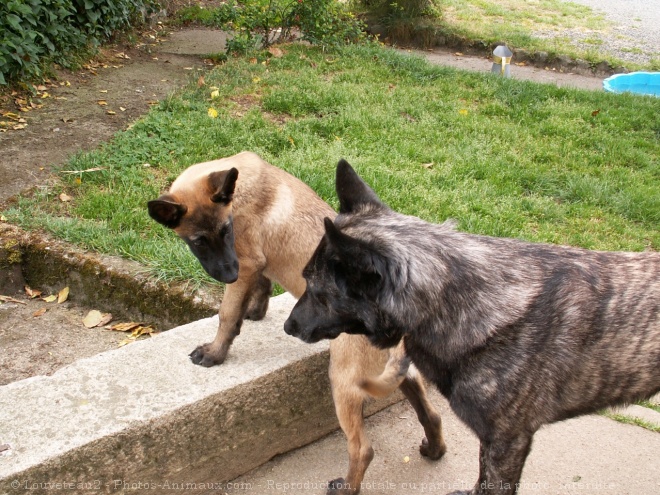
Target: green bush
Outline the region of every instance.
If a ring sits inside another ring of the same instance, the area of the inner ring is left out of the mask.
[[[365,39],[364,26],[349,10],[346,4],[337,0],[253,0],[248,2],[235,0],[229,0],[220,6],[208,9],[195,5],[181,9],[177,14],[179,21],[185,23],[193,22],[232,31],[235,35],[227,41],[226,52],[244,54],[255,48],[265,48],[274,43],[287,40],[296,32],[300,32],[303,40],[324,47],[341,45],[347,42],[356,42]]]
[[[39,79],[48,63],[55,62],[68,67],[75,57],[75,53],[90,44],[95,45],[108,38],[116,32],[126,28],[142,14],[149,12],[158,4],[157,0],[5,0],[0,5],[0,85],[4,85],[11,81],[29,81]]]

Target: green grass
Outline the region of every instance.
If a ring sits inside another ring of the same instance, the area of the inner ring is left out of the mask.
[[[443,34],[489,46],[495,43],[505,43],[512,48],[524,49],[530,52],[546,52],[552,57],[563,55],[576,59],[582,59],[595,65],[605,60],[615,67],[625,67],[630,70],[651,69],[657,70],[659,61],[655,58],[647,64],[641,64],[624,61],[607,52],[607,46],[599,35],[610,33],[613,27],[611,22],[607,21],[604,15],[595,12],[589,7],[570,2],[555,0],[430,0],[434,7],[430,12],[435,24]],[[573,44],[563,33],[568,29],[584,33],[586,47]]]
[[[648,430],[658,433],[660,433],[660,426],[656,425],[644,420],[637,418],[609,412],[603,412],[602,415],[609,418],[621,423],[641,427]]]
[[[182,242],[147,216],[146,202],[157,197],[181,171],[193,163],[251,150],[302,179],[335,207],[334,172],[338,159],[347,158],[392,208],[436,223],[452,216],[464,231],[607,250],[660,250],[660,99],[567,89],[430,65],[427,61],[374,46],[349,47],[335,53],[302,46],[284,46],[285,57],[251,61],[235,57],[206,76],[207,87],[199,88],[194,83],[153,108],[146,117],[93,152],[77,155],[63,169],[83,171],[102,166],[101,171],[61,175],[62,183],[24,198],[3,213],[9,220],[30,229],[40,229],[86,248],[141,261],[156,277],[204,283],[209,280]],[[74,199],[68,203],[57,199],[63,189]],[[210,106],[219,112],[215,120],[207,115]],[[211,87],[218,87],[219,97],[211,100]]]

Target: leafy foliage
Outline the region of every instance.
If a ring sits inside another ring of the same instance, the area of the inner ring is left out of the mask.
[[[72,53],[91,44],[97,44],[117,31],[125,28],[141,15],[152,10],[157,4],[156,0],[7,0],[0,3],[0,86],[14,80],[34,80],[41,77],[47,63],[54,62],[66,67],[73,61]]]
[[[231,0],[214,9],[206,9],[195,5],[181,10],[177,16],[183,23],[194,22],[230,30],[235,34],[227,42],[226,49],[228,53],[244,54],[256,48],[265,48],[274,43],[290,39],[295,32],[299,32],[303,40],[324,47],[336,46],[349,42],[355,42],[364,38],[363,24],[347,9],[346,4],[333,0],[258,0],[240,3],[235,0]]]

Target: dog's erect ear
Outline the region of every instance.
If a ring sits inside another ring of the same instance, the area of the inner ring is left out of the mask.
[[[360,177],[346,160],[343,159],[339,161],[336,172],[336,190],[340,203],[340,213],[344,214],[348,213],[352,213],[367,205],[383,206],[383,204],[376,194]]]
[[[228,204],[232,201],[236,183],[238,176],[238,171],[235,167],[225,171],[220,171],[211,173],[208,178],[208,186],[211,193],[211,200],[216,203]]]
[[[375,296],[382,281],[388,276],[387,259],[367,244],[341,232],[329,218],[325,218],[324,223],[326,234],[326,239],[331,250],[338,258],[338,263],[335,268],[341,275],[350,292],[357,292],[371,297]]]
[[[163,195],[157,199],[148,202],[148,207],[149,215],[156,221],[170,228],[174,228],[178,226],[181,218],[186,212],[187,210],[186,206],[176,202],[170,195]]]

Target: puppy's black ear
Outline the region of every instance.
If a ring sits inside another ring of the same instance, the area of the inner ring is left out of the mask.
[[[167,227],[172,228],[178,227],[181,217],[185,214],[187,210],[186,206],[175,201],[173,197],[168,195],[163,195],[157,199],[148,202],[148,207],[149,215],[156,221]]]
[[[208,180],[208,186],[211,193],[211,200],[216,203],[228,204],[232,201],[236,183],[238,176],[238,171],[235,167],[228,170],[215,172],[214,172],[209,175]]]
[[[346,160],[343,159],[339,161],[336,172],[336,190],[340,203],[340,213],[344,214],[349,213],[353,213],[367,205],[378,206],[383,206],[383,204],[376,194],[360,177]]]

